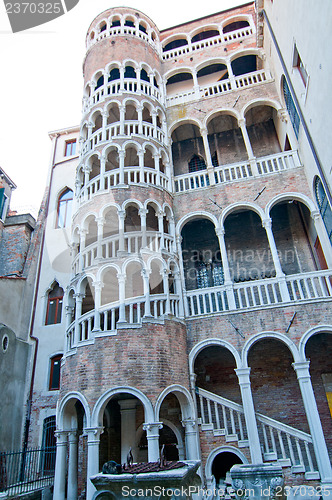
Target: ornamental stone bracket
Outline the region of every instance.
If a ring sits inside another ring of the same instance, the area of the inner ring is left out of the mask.
[[[283,486],[284,484],[284,480],[281,466],[273,464],[243,464],[239,465],[235,465],[231,468],[230,473],[235,496],[237,500],[247,500],[251,499],[260,500],[284,500],[286,499]]]

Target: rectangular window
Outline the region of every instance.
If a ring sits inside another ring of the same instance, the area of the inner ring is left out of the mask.
[[[58,390],[60,387],[60,375],[61,361],[62,355],[57,355],[59,356],[54,356],[51,360],[50,373],[49,386],[49,390]]]
[[[4,192],[4,188],[0,188],[0,219],[3,220],[5,219],[6,215],[7,205],[7,201],[8,197],[7,196]]]
[[[294,47],[293,66],[293,67],[297,68],[298,71],[306,88],[308,81],[308,75],[304,65],[297,49],[296,44]]]
[[[76,139],[71,140],[67,141],[66,140],[65,147],[65,156],[70,156],[75,155],[76,151]]]

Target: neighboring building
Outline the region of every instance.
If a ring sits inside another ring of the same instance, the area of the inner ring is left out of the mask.
[[[321,28],[320,37],[314,38],[312,26],[316,21],[327,26],[332,19],[331,5],[325,0],[318,11],[310,0],[304,12],[301,0],[289,4],[284,0],[260,0],[161,31],[146,15],[132,8],[119,7],[107,10],[96,17],[88,29],[84,74],[83,116],[80,127],[51,132],[54,153],[50,171],[45,230],[38,273],[32,335],[38,339],[29,442],[34,447],[50,441],[56,427],[57,451],[54,500],[92,498],[94,489],[89,479],[108,459],[123,463],[131,446],[135,461],[158,461],[160,446],[165,445],[167,459],[200,459],[203,485],[225,485],[233,463],[280,463],[290,498],[300,498],[321,487],[325,497],[332,493],[332,424],[330,411],[332,390],[331,243],[330,167],[328,146],[331,115],[328,86],[332,72],[328,49],[328,30]],[[301,485],[296,494],[290,488]]]

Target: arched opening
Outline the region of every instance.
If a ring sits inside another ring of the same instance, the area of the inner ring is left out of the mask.
[[[225,451],[218,454],[214,459],[212,465],[211,472],[215,479],[215,484],[216,488],[227,491],[231,486],[230,470],[233,465],[238,464],[242,464],[243,462],[236,454],[228,451]]]
[[[150,293],[151,295],[156,294],[163,294],[164,292],[163,280],[162,275],[162,271],[161,262],[154,259],[151,263],[151,272],[149,278]]]
[[[108,81],[109,82],[120,79],[120,73],[119,68],[113,68],[110,72],[109,74]]]
[[[120,121],[120,114],[119,107],[117,103],[113,103],[109,106],[108,110],[107,125],[111,125],[112,123],[116,123]]]
[[[146,225],[147,231],[158,231],[158,219],[155,208],[150,204],[148,204],[147,209],[146,221]]]
[[[155,162],[153,154],[154,154],[153,150],[148,146],[146,146],[146,149],[144,155],[144,167],[154,169],[155,167]]]
[[[191,42],[194,43],[200,41],[220,35],[219,31],[215,29],[205,29],[198,33],[194,36],[192,37]]]
[[[104,76],[102,76],[104,75],[100,76],[97,80],[96,84],[95,89],[96,90],[104,85]]]
[[[272,221],[272,228],[280,262],[283,272],[288,275],[310,272],[318,269],[327,268],[325,258],[322,262],[323,254],[319,252],[319,247],[317,234],[315,229],[314,222],[311,217],[309,209],[303,204],[295,200],[289,200],[274,205],[270,213]]]
[[[102,278],[102,282],[103,286],[101,292],[101,305],[109,304],[115,302],[119,300],[119,289],[116,269],[112,268],[106,270],[103,274]]]
[[[141,231],[141,222],[138,210],[138,207],[134,205],[130,205],[126,207],[126,214],[124,224],[124,231],[127,232],[137,231]]]
[[[215,232],[215,227],[212,222],[206,219],[198,219],[186,223],[181,232],[182,240],[182,254],[185,278],[186,288],[188,290],[217,286],[223,284],[224,278],[218,239]]]
[[[137,152],[137,151],[134,147],[130,146],[126,148],[125,152],[124,167],[139,166],[139,158]]]
[[[190,161],[193,157],[195,155],[205,160],[205,153],[203,141],[198,126],[190,123],[182,124],[174,130],[172,134],[172,150],[174,169],[174,175],[179,175],[188,173]]]
[[[119,225],[118,222],[118,215],[116,207],[110,207],[105,211],[104,215],[103,232],[103,238],[106,238],[113,235],[118,234]]]
[[[89,175],[89,179],[90,181],[100,175],[100,160],[96,154],[89,158],[88,165],[90,169]]]
[[[125,79],[129,78],[132,79],[136,79],[136,72],[133,66],[127,65],[125,68],[124,77]]]
[[[119,167],[119,154],[117,149],[115,148],[112,149],[111,148],[107,154],[105,166],[105,172],[106,172],[120,168]]]
[[[92,134],[96,132],[98,130],[102,128],[102,117],[100,113],[99,113],[95,116],[94,121],[94,126],[92,130]]]
[[[143,122],[151,123],[152,125],[152,120],[151,111],[146,104],[145,104],[143,108],[142,118]]]
[[[265,105],[258,105],[251,108],[245,115],[247,129],[254,156],[260,157],[278,153],[282,151],[277,133],[278,127],[278,122],[277,111],[272,107]]]
[[[274,277],[276,273],[274,267],[273,262],[265,229],[262,226],[262,221],[258,214],[250,210],[243,210],[242,209],[228,215],[224,223],[225,231],[225,241],[227,249],[227,255],[229,266],[231,276],[235,282],[241,282]],[[243,230],[244,226],[246,229],[245,233]]]
[[[82,302],[82,315],[83,315],[88,312],[93,310],[95,307],[94,293],[94,289],[92,285],[91,279],[85,278],[85,279],[81,286],[84,296]]]
[[[189,172],[195,172],[199,171],[204,170],[206,169],[206,165],[205,161],[203,157],[197,155],[193,155],[189,162],[188,167]]]
[[[223,33],[228,33],[232,31],[234,31],[245,28],[245,27],[250,26],[248,21],[244,20],[238,20],[225,25],[223,28]]]
[[[163,48],[163,52],[166,52],[183,46],[188,45],[188,43],[187,39],[180,38],[167,43]]]
[[[130,262],[126,268],[126,273],[125,294],[126,298],[137,297],[143,295],[143,289],[142,266],[137,262]]]
[[[248,155],[241,130],[235,117],[231,115],[222,113],[217,113],[208,123],[208,136],[209,146],[213,162],[215,166],[236,163],[247,159]],[[225,176],[227,175],[225,171]]]
[[[174,95],[183,92],[187,91],[193,88],[193,77],[191,73],[187,72],[180,72],[172,76],[167,79],[166,89],[167,95]]]
[[[133,104],[126,104],[125,113],[125,120],[138,120],[138,116],[136,108]]]
[[[146,70],[143,68],[142,70],[141,68],[140,77],[141,81],[145,81],[149,83],[150,83],[150,79],[148,75]]]
[[[310,374],[316,402],[321,421],[326,442],[330,457],[332,460],[332,337],[331,333],[321,332],[310,337],[306,344],[305,349],[306,359],[310,359]]]
[[[244,55],[246,56],[242,56],[238,57],[231,62],[232,69],[234,76],[238,76],[256,71],[258,69],[257,64],[257,56],[255,55]]]
[[[87,219],[85,223],[85,225],[87,229],[85,244],[86,247],[96,242],[97,241],[98,233],[98,226],[94,216],[90,215]]]
[[[104,431],[100,438],[99,457],[99,470],[102,470],[103,464],[111,460],[119,464],[123,464],[127,462],[127,457],[130,447],[132,451],[134,462],[138,461],[139,452],[136,439],[136,435],[137,429],[145,422],[144,408],[140,400],[132,395],[124,392],[112,396],[106,405],[103,414],[103,423]]]
[[[198,71],[197,74],[198,84],[202,87],[209,85],[228,78],[228,71],[226,65],[220,63],[211,64],[206,66]]]

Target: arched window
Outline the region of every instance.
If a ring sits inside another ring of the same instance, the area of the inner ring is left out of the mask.
[[[320,179],[317,177],[315,181],[315,193],[318,206],[326,229],[331,243],[332,245],[332,211],[323,185]]]
[[[49,390],[59,390],[60,386],[60,375],[61,363],[62,355],[55,355],[57,356],[53,356],[50,360],[50,367],[49,386]]]
[[[61,318],[63,299],[64,292],[57,282],[55,282],[52,288],[49,292],[48,297],[46,316],[45,321],[45,325],[57,324],[61,322]]]
[[[207,169],[206,168],[206,165],[205,161],[201,156],[195,155],[194,155],[191,159],[189,163],[189,172],[194,172]]]
[[[69,189],[65,189],[67,190],[63,191],[58,200],[57,213],[57,228],[62,228],[67,227],[70,223],[71,219],[71,215],[73,196],[73,191]]]
[[[51,416],[44,419],[43,424],[42,447],[43,450],[41,468],[44,474],[48,474],[54,471],[55,467],[56,445],[55,433],[56,429],[56,416]]]

